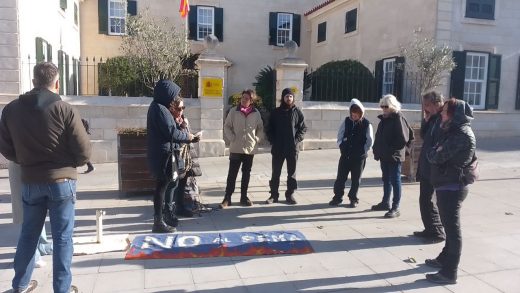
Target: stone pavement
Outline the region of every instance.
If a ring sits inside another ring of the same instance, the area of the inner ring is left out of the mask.
[[[385,219],[382,212],[369,212],[370,206],[380,201],[382,194],[380,171],[376,162],[369,158],[360,191],[360,205],[355,210],[341,207],[329,207],[339,154],[337,150],[306,151],[301,153],[298,168],[299,189],[296,194],[299,205],[291,207],[281,203],[267,206],[261,203],[268,197],[268,182],[270,175],[270,154],[255,155],[250,191],[256,205],[248,208],[234,206],[228,209],[181,220],[179,232],[248,231],[295,229],[302,232],[310,241],[315,250],[314,254],[169,260],[149,260],[125,261],[123,252],[73,257],[73,283],[85,292],[352,292],[520,292],[520,201],[517,191],[520,187],[520,138],[490,139],[479,141],[481,180],[473,185],[462,209],[463,249],[457,285],[437,286],[424,280],[424,274],[433,271],[423,265],[424,259],[435,257],[444,244],[426,245],[409,234],[421,228],[418,201],[419,184],[404,184],[401,217],[394,219]],[[75,236],[95,236],[95,209],[105,209],[107,214],[104,221],[106,234],[129,233],[133,236],[150,232],[152,223],[152,204],[150,196],[130,197],[120,196],[117,191],[117,164],[102,164],[93,173],[79,177]],[[18,228],[12,224],[8,177],[7,170],[0,170],[0,293],[9,290],[13,274],[12,265]],[[227,157],[200,159],[204,174],[199,181],[203,193],[202,200],[214,206],[222,200],[228,164]],[[44,256],[49,266],[35,270],[33,278],[39,280],[40,288],[35,292],[52,292],[52,257]],[[232,199],[239,200],[238,191]],[[415,259],[417,263],[409,262],[409,258]]]

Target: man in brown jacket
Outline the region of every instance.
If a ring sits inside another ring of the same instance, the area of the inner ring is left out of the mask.
[[[62,100],[58,94],[59,89],[58,68],[50,62],[41,62],[34,67],[34,89],[11,102],[3,109],[0,124],[0,151],[7,159],[18,163],[21,167],[23,208],[24,218],[14,260],[15,275],[12,282],[13,292],[30,292],[37,286],[37,282],[31,279],[34,263],[34,253],[48,211],[50,216],[54,249],[53,256],[53,292],[77,292],[77,288],[71,285],[72,277],[70,269],[73,251],[72,237],[74,224],[74,206],[76,198],[76,184],[77,174],[76,167],[84,165],[89,159],[91,150],[89,138],[84,128],[79,114],[72,106]]]

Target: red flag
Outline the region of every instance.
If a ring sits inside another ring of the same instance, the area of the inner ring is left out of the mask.
[[[185,18],[187,16],[190,9],[189,4],[189,0],[181,0],[180,2],[180,6],[179,11],[182,18]]]

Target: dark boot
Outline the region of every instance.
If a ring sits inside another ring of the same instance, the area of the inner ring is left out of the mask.
[[[286,199],[286,203],[292,205],[298,204],[297,203],[294,197],[293,193],[286,193],[285,195]]]
[[[167,225],[164,221],[162,217],[163,216],[154,216],[154,222],[152,230],[152,233],[172,233],[176,231],[177,230],[173,227]]]
[[[224,209],[232,205],[231,198],[231,196],[228,196],[226,195],[223,200],[221,204],[219,206],[220,209]]]
[[[165,207],[164,211],[163,212],[163,219],[165,223],[169,226],[173,227],[177,227],[179,222],[178,218],[175,215],[175,208],[173,207]]]

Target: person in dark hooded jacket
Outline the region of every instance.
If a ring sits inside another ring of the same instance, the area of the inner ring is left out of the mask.
[[[280,178],[283,162],[287,160],[287,189],[285,195],[287,204],[295,204],[297,203],[294,197],[294,192],[297,188],[296,173],[296,167],[300,145],[303,140],[307,128],[304,121],[304,116],[301,110],[295,106],[294,99],[294,92],[289,88],[285,88],[282,92],[280,106],[271,112],[267,134],[267,137],[272,146],[271,150],[272,158],[272,176],[270,182],[270,196],[265,203],[270,204],[277,201],[278,203]]]
[[[154,222],[152,232],[157,233],[167,233],[174,232],[175,228],[165,223],[164,216],[168,217],[169,223],[175,225],[176,219],[171,206],[165,206],[165,192],[171,177],[171,165],[168,161],[172,141],[174,150],[180,142],[190,142],[195,138],[193,134],[181,131],[177,126],[169,110],[173,105],[174,98],[178,96],[181,90],[178,85],[169,80],[159,80],[155,86],[154,91],[154,97],[149,107],[147,115],[147,156],[150,170],[153,176],[156,180],[156,189],[154,195]]]
[[[441,253],[434,259],[426,259],[426,265],[441,269],[437,274],[427,274],[426,278],[432,282],[442,284],[456,284],[458,266],[461,254],[462,242],[460,223],[460,213],[461,205],[468,193],[468,187],[463,178],[463,170],[474,160],[476,145],[476,140],[470,125],[473,116],[472,109],[464,101],[453,98],[446,102],[441,113],[442,120],[441,125],[441,134],[437,144],[428,151],[427,158],[431,165],[431,183],[435,189],[440,216],[446,235],[445,245]]]

